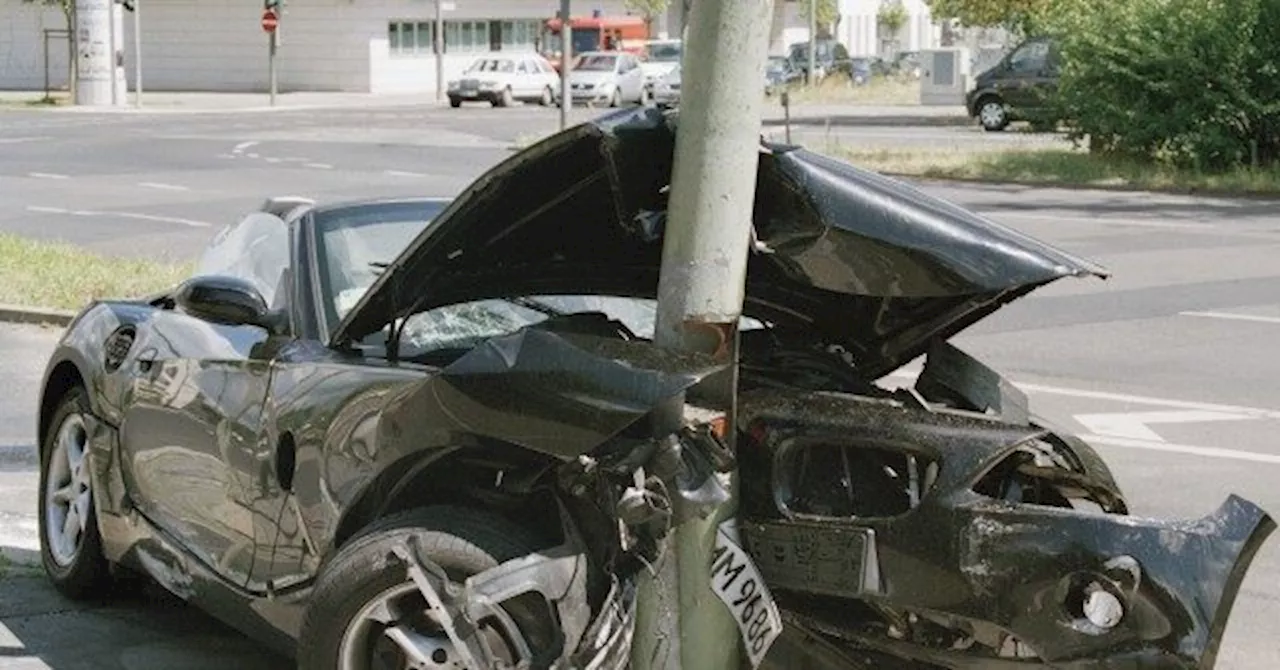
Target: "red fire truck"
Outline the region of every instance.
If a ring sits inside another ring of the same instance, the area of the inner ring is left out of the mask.
[[[598,11],[587,17],[571,17],[569,23],[571,30],[572,53],[576,55],[587,51],[620,50],[639,52],[649,38],[649,25],[642,16],[603,16]],[[559,70],[562,54],[561,39],[563,22],[558,16],[545,22],[541,52]]]

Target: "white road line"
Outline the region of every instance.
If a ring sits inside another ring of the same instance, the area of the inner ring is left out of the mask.
[[[52,137],[44,136],[40,136],[36,137],[22,137],[0,138],[0,144],[14,144],[28,142],[38,142],[53,139]]]
[[[1014,386],[1026,392],[1137,404],[1143,404],[1200,411],[1234,413],[1262,419],[1280,419],[1280,411],[1239,406],[1176,400],[1127,394],[1093,391],[1035,384],[1013,382]],[[1080,438],[1092,444],[1194,455],[1212,458],[1228,459],[1280,465],[1280,455],[1238,450],[1177,444],[1165,442],[1088,434],[1080,434]],[[902,379],[914,379],[919,375],[919,370],[900,370],[887,376]]]
[[[245,155],[249,158],[254,159],[260,158],[260,154],[256,153],[249,153]]]
[[[247,149],[260,143],[256,141],[245,141],[247,142],[242,142],[234,146],[231,153],[238,154],[243,153]]]
[[[269,157],[264,159],[267,163],[271,163],[273,164],[282,162],[282,158],[271,157]]]
[[[27,206],[26,210],[31,212],[57,214],[88,217],[110,217],[131,219],[154,222],[178,224],[193,227],[212,227],[210,223],[202,221],[180,218],[129,212],[82,210],[74,210],[62,208],[41,206]]]
[[[332,169],[333,167],[332,165],[324,163],[306,163],[305,166],[306,167],[318,169]]]
[[[51,179],[60,180],[70,178],[66,175],[53,173],[35,172],[29,172],[27,176],[34,178]]]
[[[1203,312],[1189,311],[1179,312],[1183,316],[1248,321],[1264,323],[1280,324],[1280,317],[1270,317],[1266,316],[1207,311]]]
[[[217,158],[224,159],[233,159],[237,158],[237,156],[233,154],[219,154],[218,153]]]
[[[1173,229],[1184,229],[1211,230],[1218,227],[1207,223],[1179,222],[1163,221],[1143,219],[1128,219],[1109,217],[1086,217],[1075,215],[1057,215],[1046,213],[1026,213],[1008,210],[977,210],[986,217],[1000,219],[1013,219],[1040,220],[1058,222],[1077,222],[1119,226]]]
[[[1178,400],[1136,395],[1068,388],[1028,383],[1012,382],[1017,387],[1027,392],[1135,404],[1142,404],[1182,409],[1240,414],[1255,418],[1272,419],[1280,419],[1280,411],[1231,405]],[[905,379],[914,379],[919,375],[919,370],[900,370],[888,376]]]
[[[1137,439],[1122,438],[1087,434],[1078,435],[1082,440],[1093,444],[1135,449],[1178,453],[1213,458],[1248,461],[1253,462],[1280,465],[1280,454],[1269,454],[1228,449],[1175,444]]]
[[[426,175],[415,172],[395,170],[385,170],[383,174],[390,176],[421,178],[426,177]]]
[[[141,182],[137,185],[144,187],[163,190],[184,191],[190,190],[189,187],[179,185],[155,182]]]

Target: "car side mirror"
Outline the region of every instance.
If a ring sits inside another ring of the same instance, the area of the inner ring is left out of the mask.
[[[191,278],[181,284],[173,296],[174,304],[190,315],[208,321],[225,325],[252,325],[265,328],[273,333],[278,331],[281,317],[270,310],[260,292],[250,283],[242,279],[229,276],[210,275]]]

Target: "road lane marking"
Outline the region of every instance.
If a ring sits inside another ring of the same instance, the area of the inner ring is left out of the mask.
[[[154,182],[141,182],[137,185],[144,187],[163,190],[182,191],[190,190],[189,187],[179,185]]]
[[[332,165],[324,163],[306,163],[305,166],[306,167],[318,169],[332,169],[333,167]]]
[[[1125,448],[1177,453],[1212,458],[1247,461],[1275,465],[1280,465],[1280,454],[1270,454],[1218,448],[1176,444],[1089,434],[1080,434],[1079,438],[1090,444]]]
[[[1015,210],[991,210],[977,209],[978,213],[991,218],[1002,219],[1002,218],[1060,222],[1072,222],[1093,223],[1105,225],[1171,229],[1210,230],[1217,229],[1215,225],[1207,223],[1177,222],[1140,219],[1129,219],[1110,217],[1088,217],[1076,215],[1057,215],[1045,213],[1025,213]]]
[[[52,137],[44,136],[38,136],[36,137],[22,137],[0,138],[0,144],[14,144],[28,142],[36,142],[45,141],[53,139]]]
[[[384,174],[391,176],[418,178],[427,177],[423,174],[414,172],[397,170],[385,170]]]
[[[237,155],[243,153],[247,149],[260,143],[256,141],[245,141],[247,142],[242,142],[234,146],[232,150],[232,153]]]
[[[62,208],[42,206],[26,206],[27,211],[42,213],[89,217],[111,217],[131,219],[154,222],[179,224],[191,227],[212,227],[210,223],[202,221],[181,218],[130,212],[84,210],[75,210]]]
[[[1073,419],[1093,434],[1114,438],[1133,439],[1151,442],[1165,442],[1166,440],[1153,430],[1149,424],[1170,423],[1187,423],[1248,420],[1257,418],[1246,415],[1198,410],[1173,410],[1175,411],[1090,413],[1073,415]]]
[[[52,179],[59,180],[68,179],[70,176],[61,174],[40,172],[29,172],[28,175],[33,178]]]
[[[1270,317],[1266,316],[1207,311],[1202,312],[1192,311],[1184,311],[1179,314],[1184,316],[1230,320],[1236,320],[1276,324],[1280,324],[1280,317]]]
[[[1009,382],[1024,392],[1136,404],[1143,404],[1203,412],[1236,415],[1240,418],[1247,418],[1280,420],[1280,412],[1266,409],[1210,403],[1176,400],[1137,395],[1085,390],[1037,384]],[[1078,434],[1079,438],[1091,444],[1193,455],[1205,457],[1280,465],[1280,455],[1248,451],[1178,444],[1152,440],[1093,434]],[[900,370],[886,375],[893,378],[915,380],[919,374],[919,370]]]

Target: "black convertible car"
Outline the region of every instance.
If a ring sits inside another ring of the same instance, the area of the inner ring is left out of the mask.
[[[158,296],[91,303],[69,326],[49,364],[39,407],[41,555],[52,583],[73,598],[96,594],[121,570],[136,572],[298,659],[300,668],[624,668],[633,640],[637,578],[671,530],[673,503],[704,504],[724,496],[720,474],[738,467],[742,494],[736,536],[708,567],[717,588],[743,597],[752,574],[752,611],[736,608],[749,658],[771,668],[1146,669],[1211,668],[1241,579],[1274,522],[1255,505],[1234,497],[1203,520],[1170,522],[1133,517],[1107,466],[1088,445],[1035,419],[1017,388],[948,343],[948,338],[1009,302],[1061,277],[1104,276],[1103,269],[909,187],[795,147],[762,144],[735,408],[713,407],[690,394],[679,427],[661,434],[650,419],[655,409],[726,369],[720,360],[659,350],[650,342],[677,118],[637,109],[569,129],[509,158],[453,200],[413,199],[324,205],[278,197],[215,237],[189,280]],[[882,378],[923,355],[926,367],[912,387],[892,388]]]

